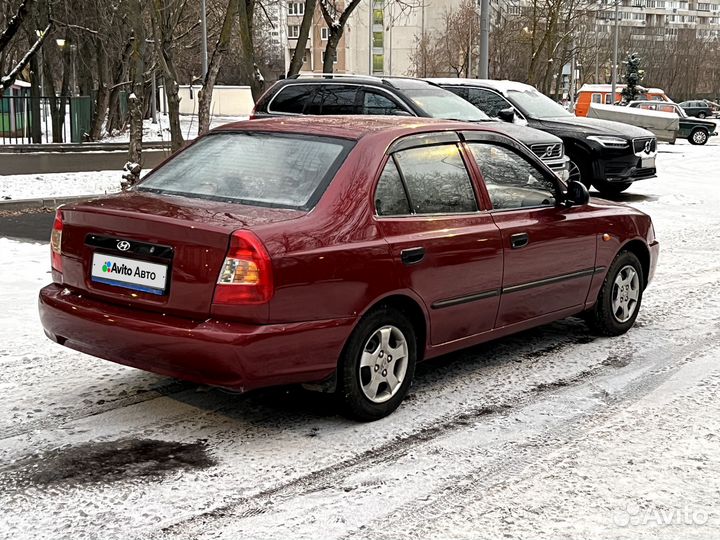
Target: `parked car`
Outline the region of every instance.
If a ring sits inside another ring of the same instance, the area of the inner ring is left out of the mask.
[[[580,181],[588,187],[592,184],[601,194],[614,195],[627,189],[635,181],[656,177],[655,161],[657,148],[656,137],[649,131],[620,123],[574,116],[558,104],[529,85],[510,81],[503,81],[449,78],[431,80],[436,83],[454,92],[491,116],[518,123],[546,131],[561,138],[570,161],[570,179]]]
[[[575,106],[575,115],[584,117],[588,115],[591,104],[600,104],[613,105],[621,102],[623,98],[621,93],[625,86],[624,84],[617,84],[614,99],[613,97],[611,84],[583,84],[577,93],[577,100]],[[673,102],[661,88],[644,88],[644,91],[638,95],[638,99],[656,101],[660,101]]]
[[[610,336],[624,333],[634,324],[646,285],[653,276],[659,249],[649,216],[626,206],[589,198],[585,187],[574,181],[566,186],[524,145],[502,133],[501,125],[395,118],[304,117],[260,120],[226,125],[200,137],[149,174],[131,191],[58,208],[51,236],[52,283],[39,292],[39,314],[47,336],[58,344],[118,363],[204,384],[242,390],[278,384],[309,383],[337,393],[348,414],[363,421],[379,418],[392,412],[406,395],[417,362],[571,315],[583,315],[597,332]]]
[[[718,134],[715,122],[689,117],[685,109],[680,104],[670,103],[663,103],[651,101],[633,101],[628,104],[628,107],[676,114],[679,118],[679,126],[676,137],[685,138],[692,144],[697,145],[702,145],[706,144],[710,137]]]
[[[702,119],[713,116],[713,111],[710,105],[706,102],[702,100],[695,100],[691,101],[686,101],[679,103],[679,104],[688,116],[695,117]]]
[[[382,115],[427,117],[474,122],[484,122],[493,121],[484,113],[440,86],[417,79],[397,77],[381,77],[317,74],[278,81],[261,96],[257,102],[251,118],[304,114],[309,115]],[[519,140],[529,147],[563,180],[567,180],[569,175],[569,161],[566,157],[561,139],[542,131],[520,126],[506,126],[496,128],[508,136]]]

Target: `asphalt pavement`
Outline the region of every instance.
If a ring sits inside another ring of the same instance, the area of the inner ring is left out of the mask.
[[[55,214],[54,210],[46,209],[38,209],[38,210],[18,212],[0,212],[0,237],[6,237],[28,241],[48,242]]]

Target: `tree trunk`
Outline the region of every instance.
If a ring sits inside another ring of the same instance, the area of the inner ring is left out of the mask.
[[[263,85],[263,81],[257,77],[254,47],[253,44],[253,17],[255,0],[239,0],[238,5],[239,33],[241,48],[241,55],[240,68],[242,77],[245,84],[249,85],[254,99],[257,100],[262,92]]]
[[[142,0],[133,0],[129,5],[129,16],[133,34],[132,48],[130,55],[130,70],[131,92],[128,98],[128,105],[130,116],[130,138],[128,156],[128,162],[142,164],[142,145],[144,106],[144,72],[145,30],[142,11],[144,6]],[[139,178],[128,178],[128,183],[133,186]]]
[[[31,101],[30,105],[31,125],[31,135],[33,143],[42,143],[42,120],[40,104],[42,92],[40,85],[40,73],[41,67],[37,56],[33,56],[30,62],[31,70]]]
[[[109,78],[110,80],[109,65],[109,61],[102,42],[96,38],[95,43],[97,54],[98,80],[98,87],[95,104],[95,109],[93,115],[93,119],[90,131],[90,140],[95,141],[99,140],[102,135],[102,127],[108,114],[110,99]]]
[[[299,73],[303,65],[303,60],[309,34],[312,26],[316,5],[316,0],[306,0],[304,13],[300,28],[296,46],[290,64],[287,76],[290,77]]]
[[[209,62],[208,69],[203,82],[203,85],[198,94],[198,124],[199,122],[198,134],[201,135],[209,131],[210,123],[210,109],[213,91],[222,60],[228,49],[235,20],[238,15],[239,5],[242,0],[229,0],[223,21],[221,32]]]
[[[337,52],[337,47],[343,32],[343,27],[331,27],[329,33],[328,39],[324,53],[323,69],[323,73],[334,73],[334,59]]]

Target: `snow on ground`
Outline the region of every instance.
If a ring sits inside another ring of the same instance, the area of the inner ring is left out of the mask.
[[[145,119],[143,123],[143,140],[148,141],[170,141],[170,136],[169,117],[165,114],[158,113],[157,118],[158,122],[154,124],[151,119]],[[181,133],[186,140],[197,137],[198,127],[198,120],[196,115],[180,115]],[[228,123],[247,120],[248,116],[215,116],[211,118],[211,129]],[[104,138],[103,142],[129,142],[129,131],[127,131]]]
[[[123,172],[118,170],[64,173],[11,175],[0,175],[0,200],[11,199],[48,198],[81,195],[90,195],[111,193],[119,191]]]
[[[595,338],[579,320],[569,319],[420,365],[409,397],[395,414],[378,422],[357,425],[336,415],[330,399],[292,389],[271,389],[239,396],[141,372],[65,349],[44,338],[37,318],[37,290],[49,280],[49,246],[0,239],[0,305],[0,538],[322,539],[349,538],[641,538],[646,539],[713,538],[720,527],[720,276],[717,246],[720,237],[720,191],[717,180],[720,146],[695,147],[681,144],[660,146],[659,178],[636,183],[621,199],[651,214],[662,250],[655,280],[648,288],[636,326],[618,339]]]

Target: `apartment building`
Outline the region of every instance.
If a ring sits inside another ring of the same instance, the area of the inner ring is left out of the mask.
[[[618,24],[624,28],[632,28],[633,39],[647,39],[659,41],[676,38],[681,31],[688,30],[694,31],[698,38],[711,39],[720,38],[720,0],[706,0],[702,2],[667,0],[620,0],[618,7]],[[607,34],[612,32],[615,19],[615,0],[603,0],[599,3],[598,22],[598,32]]]

